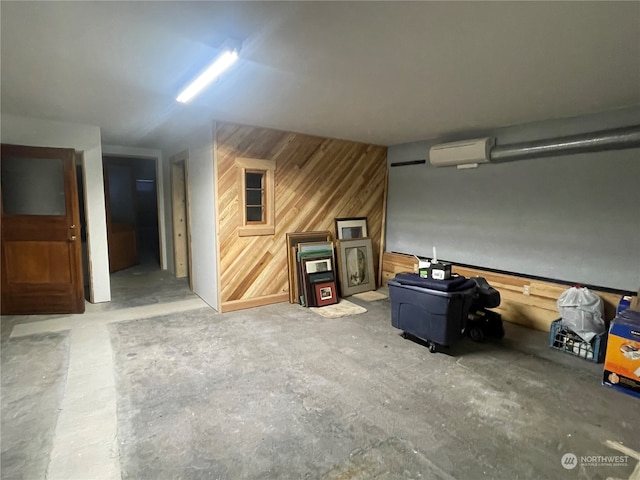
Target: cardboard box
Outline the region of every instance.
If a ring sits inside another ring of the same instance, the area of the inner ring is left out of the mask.
[[[451,264],[444,262],[431,262],[427,267],[419,268],[419,273],[420,277],[425,278],[429,278],[437,280],[445,280],[451,278]]]
[[[640,398],[640,312],[628,309],[617,315],[611,323],[608,336],[602,384],[617,390]]]
[[[632,310],[636,311],[640,311],[640,289],[639,289],[636,295],[636,296],[631,299],[630,307],[628,307]]]
[[[621,313],[623,311],[630,308],[633,297],[631,296],[622,296],[617,307],[616,314],[616,315]]]

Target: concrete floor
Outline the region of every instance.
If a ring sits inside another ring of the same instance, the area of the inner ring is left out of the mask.
[[[413,478],[456,479],[606,478],[637,479],[636,460],[629,455],[616,463],[591,458],[640,452],[640,401],[599,385],[602,366],[549,349],[546,334],[508,324],[504,341],[478,344],[465,338],[448,353],[430,354],[424,346],[402,338],[390,324],[389,300],[370,302],[349,298],[369,310],[364,314],[328,320],[298,305],[281,304],[219,315],[189,293],[187,283],[162,272],[138,267],[112,276],[114,302],[90,306],[85,316],[2,317],[2,479],[66,478],[185,479],[321,478],[326,479]],[[568,453],[578,456],[575,469],[563,468],[561,458]]]

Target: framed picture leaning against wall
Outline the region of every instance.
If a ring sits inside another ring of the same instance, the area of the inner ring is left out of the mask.
[[[340,240],[345,239],[363,238],[368,237],[367,224],[367,217],[355,217],[351,218],[335,218],[336,232],[336,239]]]
[[[341,296],[347,296],[367,291],[376,290],[376,285],[375,274],[373,264],[373,257],[372,242],[371,238],[358,238],[360,239],[339,240],[337,250]]]

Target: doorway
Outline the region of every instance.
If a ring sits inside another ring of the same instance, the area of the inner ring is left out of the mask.
[[[157,270],[161,269],[158,217],[156,163],[153,159],[125,157],[103,156],[105,187],[105,201],[106,205],[110,271],[112,273],[136,266],[149,270]]]

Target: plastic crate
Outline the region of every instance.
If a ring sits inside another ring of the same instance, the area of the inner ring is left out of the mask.
[[[550,347],[597,363],[602,363],[605,357],[607,332],[595,336],[591,342],[585,342],[559,319],[552,322],[549,337]]]

